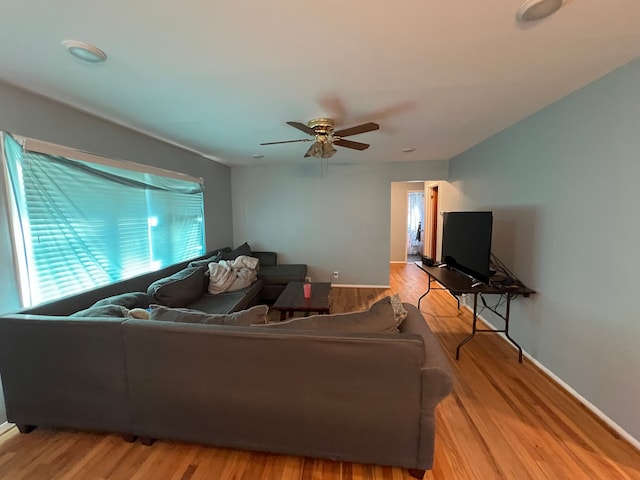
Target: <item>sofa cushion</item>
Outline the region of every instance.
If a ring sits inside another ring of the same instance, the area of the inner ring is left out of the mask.
[[[262,289],[262,281],[258,280],[251,285],[243,289],[231,292],[226,292],[218,294],[211,294],[205,293],[193,302],[185,307],[187,308],[197,310],[209,313],[229,313],[245,309],[255,304],[260,296]]]
[[[269,251],[253,251],[251,256],[258,258],[260,267],[261,268],[264,266],[275,266],[277,263],[277,253]]]
[[[264,266],[260,265],[258,272],[258,278],[263,280],[265,285],[270,285],[274,284],[281,285],[286,285],[287,283],[297,281],[304,282],[307,271],[307,265],[301,264],[280,264],[282,265],[270,266]]]
[[[211,263],[216,263],[220,260],[222,256],[222,252],[218,252],[218,253],[205,259],[191,261],[188,265],[188,267],[202,267],[207,268],[210,262]]]
[[[229,252],[222,252],[220,260],[232,260],[236,259],[239,255],[251,256],[251,249],[247,242],[245,242],[240,246],[233,250]]]
[[[286,321],[270,323],[263,325],[255,325],[263,328],[277,330],[317,330],[356,333],[399,333],[390,297],[386,297],[371,306],[369,310],[360,312],[326,315],[316,315],[291,319]]]
[[[172,275],[158,280],[149,285],[147,292],[154,302],[171,307],[184,307],[193,302],[202,295],[206,279],[205,275],[206,269],[203,267],[187,267]]]
[[[103,305],[95,306],[95,305],[86,309],[73,313],[70,317],[122,317],[122,318],[126,317],[129,310],[127,308],[120,305]]]
[[[95,307],[107,305],[120,305],[128,309],[139,308],[148,308],[150,301],[149,295],[145,292],[128,292],[125,293],[105,298],[95,302],[93,306]]]
[[[163,305],[150,305],[150,312],[149,319],[154,320],[187,323],[194,323],[218,325],[247,326],[255,324],[266,324],[267,320],[268,306],[264,305],[257,305],[249,309],[227,314],[208,314],[204,312],[190,309],[180,308],[168,308]]]

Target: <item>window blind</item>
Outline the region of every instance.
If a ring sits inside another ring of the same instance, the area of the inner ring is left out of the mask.
[[[23,305],[32,305],[84,291],[158,269],[203,254],[205,249],[204,228],[203,189],[199,182],[183,179],[179,175],[163,176],[158,168],[152,173],[128,169],[26,150],[11,135],[3,134],[3,149],[12,191],[14,246],[20,268]]]

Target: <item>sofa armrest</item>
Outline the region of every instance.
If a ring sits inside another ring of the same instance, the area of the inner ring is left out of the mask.
[[[408,316],[400,326],[401,333],[416,334],[421,336],[424,344],[424,361],[420,369],[421,385],[421,416],[420,439],[416,469],[432,469],[435,438],[435,410],[437,405],[453,391],[453,376],[449,362],[439,341],[429,327],[420,311],[413,305],[405,303],[404,305],[408,312]]]
[[[277,253],[275,252],[257,251],[253,251],[251,255],[253,257],[258,258],[259,262],[259,266],[275,266],[277,263]]]
[[[421,313],[414,305],[405,303],[404,305],[408,312],[408,316],[400,327],[400,332],[421,335],[424,345],[424,362],[421,368],[423,388],[422,401],[422,408],[433,408],[453,390],[453,377],[450,365],[439,341],[429,327]]]
[[[76,318],[32,315],[11,314],[0,317],[0,367],[8,420],[14,424],[96,430],[129,434],[131,430],[122,327],[123,318]]]

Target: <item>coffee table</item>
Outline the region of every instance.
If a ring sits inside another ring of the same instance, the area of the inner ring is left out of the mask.
[[[316,312],[320,314],[330,314],[330,303],[329,298],[331,287],[331,283],[327,282],[311,282],[311,298],[304,298],[303,288],[304,282],[290,282],[271,307],[280,311],[280,321],[285,320],[287,316],[292,317],[294,312],[303,312],[307,314],[311,312]]]

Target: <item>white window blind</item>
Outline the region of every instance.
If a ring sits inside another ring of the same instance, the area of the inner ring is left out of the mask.
[[[204,228],[203,190],[200,180],[185,175],[149,168],[153,173],[145,172],[144,166],[115,161],[94,162],[28,150],[29,142],[23,141],[25,148],[6,132],[3,136],[3,150],[12,194],[14,246],[19,268],[23,305],[32,305],[84,291],[158,269],[203,254],[205,249]],[[91,158],[84,152],[77,152],[76,157]]]

